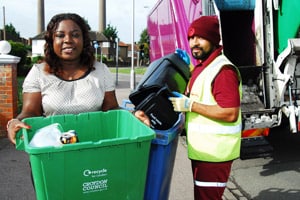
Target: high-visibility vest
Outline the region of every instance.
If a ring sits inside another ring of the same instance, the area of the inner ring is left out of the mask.
[[[186,125],[188,148],[188,155],[190,159],[211,162],[222,162],[232,160],[238,158],[240,154],[241,136],[241,129],[242,125],[241,120],[241,109],[237,121],[233,122],[223,122],[218,120],[214,120],[206,117],[194,112],[186,112]],[[235,67],[224,55],[220,55],[205,68],[196,79],[190,91],[190,98],[200,103],[208,105],[215,105],[217,104],[212,93],[212,83],[216,76],[224,65],[230,65]],[[238,70],[236,70],[240,81],[239,88],[240,98],[242,93],[242,88],[241,77]]]

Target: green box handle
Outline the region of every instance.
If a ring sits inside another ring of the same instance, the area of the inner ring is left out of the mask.
[[[23,129],[22,129],[18,131],[16,135],[16,149],[19,150],[23,150],[24,152],[25,148],[23,134]]]

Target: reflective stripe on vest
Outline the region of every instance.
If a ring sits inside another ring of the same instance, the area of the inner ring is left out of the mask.
[[[200,134],[204,134],[208,133],[215,134],[235,134],[240,131],[241,131],[242,125],[243,124],[238,124],[234,126],[218,126],[207,124],[201,124],[201,125],[198,123],[189,123],[188,127],[189,129],[189,131],[196,131]]]
[[[204,182],[195,180],[194,183],[196,186],[203,187],[226,187],[226,184],[228,183],[224,182]]]
[[[241,112],[240,110],[237,122],[223,122],[211,119],[193,112],[186,112],[186,118],[187,122],[186,124],[188,147],[188,155],[190,159],[213,162],[221,162],[235,159],[239,157],[240,153],[241,131],[242,124],[241,123]],[[190,98],[198,102],[208,105],[216,105],[217,103],[212,94],[212,87],[211,85],[216,76],[224,65],[229,65],[234,66],[224,55],[219,55],[209,66],[208,65],[196,79],[191,89]],[[239,90],[241,96],[242,89],[241,78],[237,69],[238,76],[240,81]]]

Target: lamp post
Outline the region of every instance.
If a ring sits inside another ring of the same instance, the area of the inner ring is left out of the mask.
[[[99,46],[98,42],[97,41],[93,41],[93,45],[95,49],[95,58],[97,62],[97,50]]]
[[[6,40],[6,29],[5,24],[6,26],[5,17],[5,8],[3,5],[3,40]]]
[[[130,81],[130,86],[131,90],[134,90],[135,88],[135,78],[134,61],[134,24],[135,4],[135,0],[132,0],[132,10],[133,8],[132,13],[132,39],[131,56],[131,64]]]
[[[103,58],[103,50],[101,45],[99,46],[100,48],[100,63],[104,62],[103,61],[102,56]]]
[[[116,38],[116,85],[118,85],[118,64],[119,50],[119,38]]]

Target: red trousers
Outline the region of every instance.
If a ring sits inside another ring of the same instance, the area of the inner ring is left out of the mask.
[[[194,199],[197,200],[222,200],[222,196],[226,187],[226,184],[228,180],[230,174],[231,168],[233,161],[221,162],[214,163],[212,162],[204,162],[200,161],[192,160],[192,165],[194,184]]]

